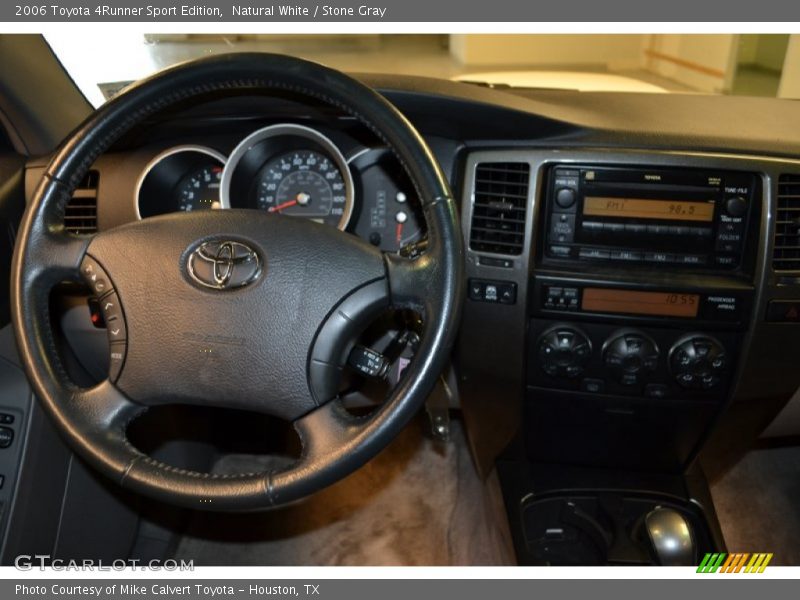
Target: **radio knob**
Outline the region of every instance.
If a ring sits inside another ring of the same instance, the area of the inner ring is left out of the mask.
[[[728,198],[725,204],[725,210],[728,215],[734,217],[740,217],[744,216],[747,210],[747,203],[745,199],[739,196]]]
[[[557,192],[555,200],[557,205],[562,208],[569,208],[575,203],[576,199],[576,194],[574,190],[569,188],[562,188]]]
[[[669,360],[670,370],[677,383],[686,389],[710,389],[718,385],[722,380],[727,368],[727,361],[724,347],[715,339],[703,334],[691,334],[678,340],[670,351]]]
[[[604,345],[603,358],[605,366],[612,374],[618,382],[624,385],[638,385],[650,373],[657,369],[659,357],[659,350],[655,342],[648,336],[639,330],[627,329],[614,332]]]
[[[561,378],[573,378],[583,373],[592,353],[590,340],[578,329],[567,326],[558,326],[542,334],[537,343],[540,366],[548,375]]]

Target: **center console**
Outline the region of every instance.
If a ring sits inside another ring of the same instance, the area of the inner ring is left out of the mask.
[[[793,165],[742,157],[651,152],[510,150],[475,152],[467,157],[463,213],[467,251],[468,297],[459,347],[460,395],[478,466],[492,468],[485,456],[501,456],[497,464],[520,560],[552,560],[543,549],[569,543],[577,509],[605,525],[577,528],[590,539],[600,562],[647,561],[639,541],[641,518],[668,504],[707,536],[703,548],[720,549],[711,502],[701,473],[689,487],[686,474],[697,469],[696,458],[738,403],[761,396],[773,398],[799,383],[782,353],[769,340],[788,340],[787,325],[773,324],[769,306],[795,306],[787,299],[800,281],[774,274],[768,265],[774,242],[774,196],[780,176]],[[653,476],[669,483],[650,485]],[[565,481],[560,472],[578,473]]]

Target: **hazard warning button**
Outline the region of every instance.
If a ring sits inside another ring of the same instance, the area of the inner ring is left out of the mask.
[[[769,302],[767,314],[767,321],[774,322],[787,322],[800,323],[800,300],[774,300]]]

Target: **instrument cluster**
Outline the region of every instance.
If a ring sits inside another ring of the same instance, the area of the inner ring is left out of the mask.
[[[345,155],[338,145],[320,131],[305,125],[288,123],[267,126],[248,135],[236,145],[227,157],[216,149],[198,145],[181,145],[162,151],[149,163],[140,176],[136,191],[137,216],[144,218],[172,212],[239,208],[259,210],[312,220],[359,236],[385,251],[397,251],[424,236],[424,221],[414,187],[400,165],[387,149],[359,147]]]

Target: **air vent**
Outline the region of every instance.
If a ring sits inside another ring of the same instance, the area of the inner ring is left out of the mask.
[[[800,175],[789,174],[779,176],[777,206],[773,267],[777,271],[800,271]]]
[[[475,251],[511,255],[518,255],[522,253],[524,245],[525,222],[529,183],[530,167],[528,163],[482,163],[477,165],[475,173],[473,213],[470,234],[470,248]]]
[[[64,224],[67,231],[76,234],[91,234],[97,232],[97,192],[100,174],[96,171],[89,171],[84,179],[76,188],[65,210]]]

